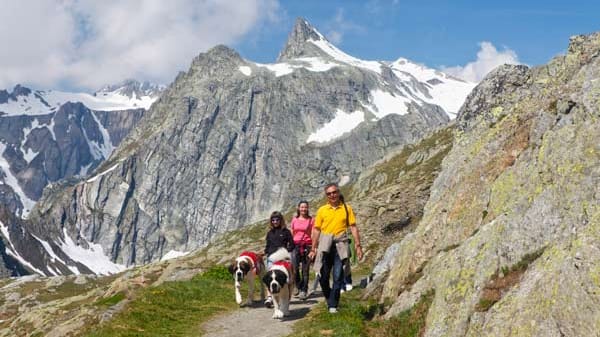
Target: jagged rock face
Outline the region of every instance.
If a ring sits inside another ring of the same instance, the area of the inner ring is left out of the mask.
[[[67,181],[58,185],[70,184],[92,171],[107,158],[114,149],[143,116],[145,108],[136,108],[138,103],[148,104],[156,98],[134,94],[129,101],[123,91],[129,88],[146,88],[146,95],[157,88],[146,84],[142,85],[130,80],[113,91],[103,90],[101,98],[86,94],[45,91],[36,91],[17,85],[11,93],[0,91],[0,225],[2,233],[0,276],[15,276],[35,272],[46,275],[92,271],[77,261],[73,261],[62,249],[71,249],[64,237],[57,241],[44,241],[39,234],[35,237],[19,218],[27,216],[47,185],[67,178]],[[82,103],[72,103],[79,99],[97,108],[104,108],[108,110],[91,110]],[[45,233],[45,229],[41,228],[37,233]],[[81,246],[90,247],[81,242]]]
[[[94,169],[99,163],[107,158],[113,150],[143,115],[144,111],[158,96],[164,88],[146,82],[142,83],[132,80],[128,80],[118,85],[108,86],[94,94],[34,90],[18,85],[10,93],[5,90],[0,90],[0,177],[3,183],[0,187],[0,203],[17,215],[26,216],[40,197],[43,189],[48,183],[75,176],[83,176]]]
[[[305,43],[308,40],[320,40],[322,37],[307,21],[302,18],[298,18],[294,27],[289,36],[286,44],[280,53],[277,60],[280,61],[284,61],[291,60],[302,57],[309,57],[317,55],[322,56],[328,56],[323,51],[313,44]]]
[[[0,117],[0,142],[3,183],[0,194],[0,203],[7,206],[16,215],[27,215],[35,203],[42,195],[42,191],[46,185],[64,178],[76,176],[84,176],[109,156],[112,150],[144,114],[144,109],[136,109],[120,111],[92,111],[80,103],[72,103],[68,102],[60,106],[57,111],[40,115],[12,115]]]
[[[548,65],[530,69],[520,66],[504,66],[487,76],[467,99],[459,115],[453,148],[444,160],[441,173],[435,181],[421,223],[414,232],[401,241],[389,276],[383,289],[382,299],[392,299],[394,303],[385,316],[391,317],[412,306],[420,295],[431,289],[435,289],[435,297],[427,317],[427,336],[588,336],[596,334],[600,327],[598,266],[600,238],[600,146],[600,82],[600,33],[572,38],[567,55],[553,59]],[[525,255],[543,249],[543,254],[531,264],[516,285],[502,290],[502,298],[486,311],[476,310],[484,288],[492,278],[520,262]],[[422,276],[406,290],[402,287],[422,268]]]
[[[376,116],[384,110],[375,108],[373,92],[386,92],[393,97],[407,97],[397,86],[402,82],[389,67],[382,63],[377,65],[381,72],[331,61],[324,69],[316,69],[299,59],[275,66],[247,62],[229,48],[218,46],[194,59],[188,73],[181,73],[107,162],[97,169],[94,176],[59,193],[48,193],[31,219],[33,233],[52,233],[48,240],[60,240],[62,233],[56,229],[66,227],[71,238],[79,236],[83,242],[99,243],[112,261],[125,265],[145,263],[158,259],[170,251],[188,251],[206,244],[215,235],[264,218],[272,211],[293,205],[300,199],[317,194],[326,182],[353,179],[366,167],[396,147],[416,141],[426,132],[448,122],[447,114],[441,107],[419,100],[393,107],[399,112]],[[323,127],[339,116],[346,116],[353,111],[363,122],[344,135],[328,138],[320,136],[308,142]],[[281,66],[289,70],[282,73]]]
[[[27,96],[31,94],[31,90],[28,88],[24,87],[20,85],[16,85],[11,93],[10,93],[6,90],[0,90],[0,104],[2,104],[6,103],[10,100],[14,100],[15,101],[17,100],[19,96]]]

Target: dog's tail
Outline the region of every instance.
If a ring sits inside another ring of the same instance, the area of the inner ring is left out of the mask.
[[[270,255],[269,255],[268,259],[274,262],[286,260],[291,260],[291,256],[288,250],[282,247],[277,250],[277,251]]]

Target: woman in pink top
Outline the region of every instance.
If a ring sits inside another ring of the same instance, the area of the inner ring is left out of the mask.
[[[312,243],[311,238],[311,232],[314,224],[314,220],[309,214],[309,206],[308,202],[303,200],[299,202],[297,209],[297,215],[292,219],[290,227],[291,227],[295,247],[292,258],[296,272],[295,281],[297,291],[299,291],[299,299],[306,300],[309,280],[309,272],[310,260],[308,255],[311,250]]]

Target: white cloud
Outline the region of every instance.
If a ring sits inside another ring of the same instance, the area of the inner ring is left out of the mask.
[[[341,44],[346,33],[347,32],[351,32],[360,33],[364,32],[364,28],[361,26],[349,21],[345,19],[344,15],[344,11],[342,8],[338,8],[334,17],[330,21],[327,25],[327,31],[326,36],[328,40],[337,45]]]
[[[468,81],[477,82],[481,81],[485,76],[489,72],[498,66],[505,64],[521,64],[518,59],[516,52],[507,48],[499,52],[491,42],[484,41],[479,44],[481,49],[478,51],[476,61],[470,62],[464,66],[442,67],[442,71],[454,76],[461,78]]]
[[[343,33],[338,31],[332,30],[333,31],[329,31],[327,35],[328,40],[332,42],[333,44],[337,45],[341,43],[343,38]]]
[[[32,2],[26,1],[0,0],[0,44],[2,48],[0,55],[0,88],[6,88],[21,82],[41,88],[54,88],[62,86],[80,87],[91,90],[129,78],[166,83],[172,81],[178,71],[187,69],[193,57],[217,44],[235,44],[264,21],[276,21],[280,8],[277,0],[264,0],[230,1],[208,0],[204,1],[184,0],[165,1],[161,0],[45,0]]]

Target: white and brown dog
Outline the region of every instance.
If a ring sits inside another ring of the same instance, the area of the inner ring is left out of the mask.
[[[272,317],[280,319],[285,316],[289,316],[289,308],[294,282],[294,271],[290,254],[285,248],[281,248],[267,258],[273,262],[273,263],[262,279],[273,299],[274,312]]]
[[[229,271],[233,275],[235,283],[235,297],[236,301],[240,306],[242,303],[242,296],[240,290],[242,281],[246,278],[248,285],[248,296],[246,304],[251,306],[254,298],[254,293],[255,279],[257,276],[262,277],[265,273],[265,266],[263,260],[262,254],[252,253],[254,252],[243,251],[229,267]],[[263,301],[265,297],[264,287],[261,281],[260,285],[261,301]]]

